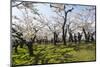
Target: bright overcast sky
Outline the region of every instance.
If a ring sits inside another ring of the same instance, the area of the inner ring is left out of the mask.
[[[38,12],[44,15],[48,18],[50,18],[50,17],[55,15],[55,14],[51,8],[50,7],[48,3],[37,3],[33,4],[37,6],[35,7],[40,11]],[[74,7],[73,13],[77,13],[82,12],[85,8],[89,8],[91,6],[79,5],[68,5],[67,8],[69,9],[73,7]],[[13,7],[12,10],[12,15],[15,15],[20,17],[21,16],[21,12],[15,7]],[[93,5],[92,7],[94,7]]]
[[[52,16],[56,16],[55,12],[51,9],[49,3],[33,3],[33,4],[40,14],[41,14],[47,17],[47,19],[52,20]],[[80,13],[85,12],[86,12],[85,9],[87,8],[94,7],[96,6],[92,6],[82,5],[78,5],[72,4],[74,5],[70,4],[67,4],[67,9],[65,10],[70,9],[73,7],[74,9],[71,14],[69,13],[68,12],[68,16],[72,16],[70,15],[74,16],[72,14]],[[22,13],[15,7],[13,7],[12,10],[12,15],[19,16],[17,17],[22,18]],[[95,26],[95,23],[92,25]],[[86,17],[83,18],[86,19]],[[95,14],[94,15],[95,17]],[[94,17],[94,19],[95,19],[95,18]],[[93,20],[93,19],[92,18],[92,20]]]

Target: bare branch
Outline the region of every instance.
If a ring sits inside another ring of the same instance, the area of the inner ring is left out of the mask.
[[[23,0],[21,3],[14,5],[12,5],[12,7],[16,7],[22,4],[23,4]]]

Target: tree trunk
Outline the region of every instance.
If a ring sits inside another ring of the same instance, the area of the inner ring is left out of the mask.
[[[27,44],[29,52],[29,55],[32,56],[33,56],[33,47],[32,42],[28,42]]]
[[[20,46],[20,48],[23,48],[23,45],[25,44],[21,43]]]
[[[57,45],[58,35],[56,32],[53,32],[54,36],[54,45]]]
[[[65,10],[65,14],[64,23],[62,29],[63,36],[62,34],[63,41],[63,44],[66,45],[66,38],[65,27],[67,16],[67,14]]]
[[[87,35],[85,29],[83,27],[83,32],[85,36],[85,40],[87,43]]]
[[[18,45],[15,45],[15,53],[18,53],[18,50],[17,49]]]
[[[85,36],[85,41],[88,42],[90,41],[90,33],[88,32],[87,34],[86,32],[84,28],[83,27],[83,31]]]
[[[33,56],[33,45],[32,44],[34,43],[36,36],[35,34],[34,38],[31,38],[31,41],[27,42],[28,49],[29,51],[29,55],[32,56]]]

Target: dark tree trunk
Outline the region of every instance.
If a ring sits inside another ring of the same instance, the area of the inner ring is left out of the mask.
[[[87,34],[86,32],[84,28],[83,27],[83,31],[85,36],[85,41],[88,42],[90,41],[90,33],[88,32]]]
[[[71,32],[69,32],[69,42],[73,42],[73,36]]]
[[[93,42],[95,40],[93,36],[94,34],[92,32],[90,38],[91,36],[91,42]]]
[[[88,31],[87,38],[87,42],[91,41],[90,40],[90,33]]]
[[[23,45],[25,44],[21,43],[20,46],[20,48],[23,48]]]
[[[63,44],[66,45],[66,38],[65,27],[67,15],[66,11],[65,10],[65,14],[64,23],[62,29],[63,36],[62,34],[63,41]]]
[[[33,56],[33,45],[32,44],[34,43],[36,36],[35,34],[34,38],[31,38],[31,41],[27,42],[26,41],[28,48],[30,57],[31,56]]]
[[[56,45],[56,43],[55,32],[54,33],[54,38],[53,42],[54,40],[54,45]]]
[[[73,8],[68,10],[67,12],[66,10],[66,6],[64,4],[64,13],[65,11],[64,23],[62,27],[62,31],[63,35],[62,36],[63,40],[63,44],[66,45],[66,31],[67,33],[66,29],[67,31],[67,26],[65,29],[65,27],[67,20],[67,14],[73,10]]]
[[[29,51],[29,55],[32,56],[33,56],[33,47],[32,42],[27,42],[28,49]]]
[[[20,40],[20,48],[24,48],[23,47],[25,43],[25,40],[22,38],[20,38],[21,42]]]
[[[53,32],[54,36],[54,45],[57,45],[58,35],[56,32]]]
[[[77,43],[77,37],[75,33],[74,36],[74,42]]]
[[[85,40],[87,43],[87,35],[85,29],[83,27],[83,32],[85,36]]]
[[[94,40],[93,36],[91,36],[91,42],[95,41]]]
[[[80,43],[81,42],[82,34],[81,35],[78,31],[78,42]]]
[[[17,49],[18,45],[15,45],[15,53],[18,53],[18,50]]]
[[[23,47],[24,44],[22,40],[20,43],[20,48],[24,48]]]

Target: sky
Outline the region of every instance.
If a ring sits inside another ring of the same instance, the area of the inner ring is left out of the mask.
[[[33,5],[36,5],[36,9],[38,9],[38,12],[44,15],[48,18],[50,19],[50,16],[52,16],[56,15],[54,11],[53,13],[53,11],[50,7],[48,3],[33,3]],[[81,5],[76,5],[66,4],[68,5],[67,8],[70,9],[73,7],[75,9],[71,12],[75,13],[78,13],[83,11],[85,8],[89,8],[91,6]],[[17,16],[22,17],[22,13],[15,7],[13,7],[12,10],[12,15],[16,15]],[[93,7],[94,7],[94,6],[93,5]]]
[[[47,19],[51,20],[51,22],[55,22],[54,19],[52,18],[53,16],[57,16],[56,13],[53,10],[52,8],[51,9],[49,3],[33,3],[34,6],[35,6],[35,8],[38,10],[39,13],[43,15],[46,16]],[[85,11],[86,8],[95,7],[95,6],[90,6],[88,5],[88,6],[87,5],[75,5],[75,4],[66,4],[67,5],[67,9],[66,10],[71,9],[73,7],[74,8],[73,11],[71,13],[68,13],[68,16],[69,18],[72,18],[74,14],[76,14],[76,13],[82,13],[83,12],[84,13],[84,12],[87,12]],[[21,11],[19,11],[19,9],[16,8],[16,7],[12,7],[12,17],[13,15],[18,16],[19,18],[23,18],[23,16]],[[81,17],[82,19],[86,19],[87,17]],[[93,18],[90,19],[90,21],[93,20]],[[95,24],[92,25],[95,26]],[[71,17],[72,16],[72,17]],[[94,17],[95,18],[95,17]],[[68,20],[69,21],[69,20]]]
[[[54,19],[52,17],[54,16],[58,16],[56,14],[52,8],[50,8],[50,4],[49,3],[33,3],[34,7],[38,10],[38,13],[42,14],[42,15],[46,16],[47,19],[51,20],[51,22],[55,22]],[[68,18],[69,16],[73,16],[74,14],[76,14],[76,13],[82,13],[83,12],[84,13],[84,12],[87,13],[86,8],[96,7],[95,6],[89,6],[89,5],[75,5],[75,4],[66,4],[67,9],[66,10],[71,9],[72,7],[74,8],[72,12],[68,13]],[[23,18],[22,12],[18,9],[16,7],[12,7],[12,17],[13,15],[18,16],[19,18]],[[86,17],[82,17],[83,19],[86,19]],[[95,23],[92,25],[95,26]],[[90,21],[94,19],[90,19]],[[72,17],[69,17],[72,18]],[[32,14],[33,15],[33,14]],[[95,18],[94,18],[95,19]],[[76,19],[77,20],[77,19]],[[68,20],[69,21],[69,20]]]

